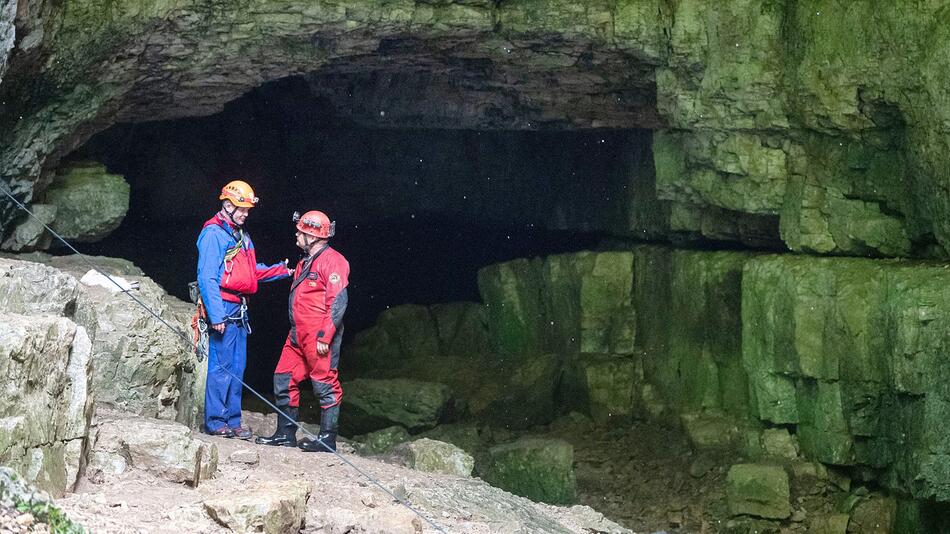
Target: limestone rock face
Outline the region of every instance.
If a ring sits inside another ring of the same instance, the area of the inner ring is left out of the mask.
[[[478,276],[480,293],[487,306],[489,325],[496,351],[505,354],[527,354],[543,352],[563,353],[586,352],[625,354],[632,352],[635,337],[632,301],[633,257],[629,252],[581,252],[547,257],[543,260],[516,260],[486,267],[480,270]]]
[[[189,386],[180,383],[183,376],[192,375],[196,367],[207,367],[199,364],[183,340],[126,295],[97,286],[86,286],[87,291],[97,310],[99,319],[99,329],[95,342],[95,387],[100,393],[98,400],[124,410],[173,420],[178,416],[179,396]],[[134,295],[169,323],[183,332],[190,319],[190,308],[165,293],[163,289],[145,276],[138,278],[139,288]]]
[[[48,263],[53,267],[27,262],[12,262],[10,279],[0,277],[0,288],[7,281],[11,291],[0,298],[0,308],[24,309],[72,314],[77,322],[93,325],[94,388],[97,392],[96,400],[123,410],[182,422],[191,426],[198,418],[203,407],[203,389],[207,366],[198,363],[188,343],[126,295],[97,285],[88,286],[77,282],[90,268],[88,263],[77,256],[52,257],[37,255],[35,259]],[[139,283],[134,296],[191,340],[190,323],[193,307],[167,294],[128,260],[93,257],[88,260],[103,269],[105,273]],[[41,284],[29,283],[41,275],[46,277]]]
[[[950,499],[950,481],[944,468],[948,457],[947,411],[948,401],[945,385],[949,375],[946,362],[950,275],[943,265],[849,259],[821,259],[786,256],[769,256],[750,260],[745,266],[742,285],[743,363],[748,370],[755,410],[760,418],[773,423],[794,424],[799,444],[804,455],[830,464],[851,466],[864,465],[882,471],[881,483],[919,498]]]
[[[404,460],[407,466],[420,471],[440,473],[461,476],[471,476],[475,463],[474,458],[458,447],[449,443],[427,438],[422,438],[404,444],[398,447],[397,452]]]
[[[100,240],[117,228],[124,218],[129,206],[129,186],[122,176],[107,173],[103,165],[92,162],[87,162],[60,169],[50,186],[45,192],[46,203],[56,207],[56,217],[51,227],[65,239],[72,242],[90,242]]]
[[[197,486],[201,480],[212,477],[217,469],[218,453],[216,445],[193,438],[191,429],[177,422],[136,417],[132,414],[125,414],[100,407],[97,413],[88,469],[92,476],[120,474],[131,468],[144,470],[166,480]]]
[[[576,497],[576,484],[573,468],[573,446],[562,440],[534,438],[523,438],[515,442],[493,447],[489,450],[490,458],[482,474],[482,478],[493,485],[536,501],[554,504],[572,504]]]
[[[357,379],[342,385],[346,394],[343,398],[342,416],[340,422],[343,435],[361,434],[399,424],[412,432],[431,428],[450,417],[455,409],[453,396],[449,388],[445,385],[406,379],[377,380],[371,379]]]
[[[299,531],[305,518],[307,507],[307,501],[311,492],[311,484],[303,480],[290,480],[279,482],[267,482],[252,490],[239,492],[227,498],[208,499],[204,503],[205,508],[214,519],[234,532],[261,532],[269,534],[279,534]]]
[[[126,295],[97,286],[85,286],[77,280],[90,269],[87,262],[76,256],[52,257],[36,253],[31,259],[49,264],[0,258],[0,311],[32,315],[65,316],[84,328],[92,342],[92,369],[97,401],[145,415],[178,420],[191,426],[198,419],[203,408],[203,391],[206,365],[198,365],[188,344],[173,333]],[[183,333],[190,320],[191,306],[169,296],[129,261],[94,257],[89,259],[107,272],[140,283],[135,296]]]
[[[858,502],[853,509],[848,527],[853,532],[865,532],[873,534],[882,534],[894,532],[898,507],[896,500],[892,497],[887,497],[877,494],[872,494]]]
[[[89,423],[93,413],[90,387],[91,369],[91,342],[84,328],[65,318],[52,316],[29,316],[0,312],[0,389],[4,392],[0,396],[0,461],[16,470],[37,487],[58,496],[73,487],[82,464],[83,443],[87,436]]]
[[[649,246],[635,246],[634,250],[634,306],[637,310],[636,326],[638,343],[644,350],[643,369],[644,380],[662,392],[665,401],[671,403],[680,411],[713,410],[741,418],[749,417],[751,410],[747,392],[749,379],[742,358],[742,323],[741,318],[742,270],[750,254],[739,252],[700,252]]]

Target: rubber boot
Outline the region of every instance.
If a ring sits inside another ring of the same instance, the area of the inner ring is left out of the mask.
[[[289,418],[279,413],[278,418],[277,428],[274,434],[269,437],[257,437],[254,442],[262,445],[281,446],[292,447],[297,445],[296,434],[297,427],[295,423],[298,419],[300,410],[296,407],[283,407],[282,410]]]
[[[340,405],[322,409],[320,431],[317,436],[317,440],[307,439],[302,439],[298,444],[298,448],[307,452],[336,452],[337,449],[336,442]]]

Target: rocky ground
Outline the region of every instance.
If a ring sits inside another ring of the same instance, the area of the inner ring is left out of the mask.
[[[724,478],[730,465],[740,460],[723,454],[693,452],[682,433],[643,423],[615,430],[596,429],[578,421],[564,420],[531,432],[570,441],[574,446],[580,506],[562,508],[533,503],[490,487],[479,480],[420,472],[352,454],[350,446],[342,444],[343,457],[302,452],[295,449],[263,447],[244,441],[203,436],[199,439],[217,445],[220,457],[218,474],[195,487],[164,481],[141,471],[82,479],[77,491],[57,502],[70,518],[97,532],[122,533],[181,532],[212,533],[229,531],[212,516],[223,514],[214,503],[284,491],[310,491],[303,533],[386,532],[436,532],[432,526],[401,505],[353,468],[365,471],[448,532],[623,532],[592,509],[638,533],[772,532],[779,533],[806,532],[809,517],[830,511],[832,499],[825,485],[817,484],[812,491],[800,491],[793,504],[793,519],[780,523],[728,518]],[[271,422],[261,419],[253,423],[264,432]]]
[[[216,477],[200,482],[196,488],[159,479],[135,468],[118,475],[84,476],[75,492],[56,502],[70,518],[97,532],[122,533],[184,532],[203,533],[229,532],[222,524],[248,511],[234,510],[233,503],[245,499],[255,501],[247,509],[292,493],[310,494],[305,510],[304,533],[384,532],[404,533],[436,532],[435,528],[391,497],[358,472],[357,467],[406,500],[446,532],[483,533],[518,532],[627,532],[588,507],[557,507],[538,504],[491,487],[477,479],[420,472],[343,452],[342,458],[327,454],[305,453],[296,449],[265,447],[238,440],[200,436],[201,441],[216,444],[220,460]],[[278,506],[282,515],[295,513],[286,502]]]

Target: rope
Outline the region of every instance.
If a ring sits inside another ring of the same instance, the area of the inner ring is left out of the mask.
[[[348,460],[338,452],[330,449],[325,443],[295,420],[290,417],[244,381],[224,367],[220,365],[218,367],[249,390],[269,407],[289,421],[313,441],[320,443],[328,452],[332,452],[336,457],[390,496],[397,502],[404,506],[439,532],[447,534],[445,530],[435,523],[425,515],[411,506],[408,501],[400,498],[373,477]],[[15,203],[18,207],[44,226],[47,231],[83,260],[90,267],[104,276],[131,299],[173,332],[191,348],[192,341],[185,332],[174,327],[134,295],[101,269],[86,256],[81,253],[56,232],[40,219],[13,195],[4,184],[0,190]]]

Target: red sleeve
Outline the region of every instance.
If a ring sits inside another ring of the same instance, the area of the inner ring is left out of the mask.
[[[317,334],[317,341],[329,344],[336,331],[336,326],[333,321],[333,306],[337,296],[348,286],[349,265],[345,258],[338,255],[330,258],[321,268],[321,274],[326,283],[325,302],[325,313]]]
[[[272,281],[288,277],[290,274],[287,265],[281,261],[280,263],[269,266],[265,266],[262,264],[257,264],[256,274],[258,280],[267,281]]]

